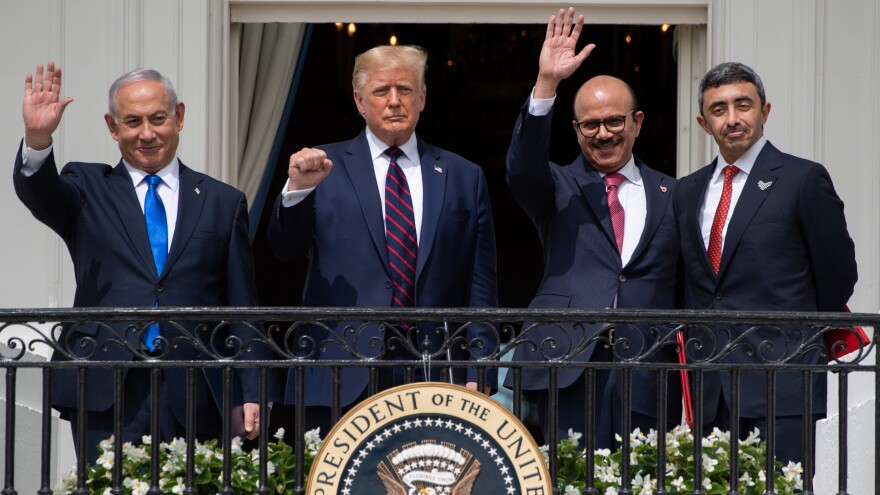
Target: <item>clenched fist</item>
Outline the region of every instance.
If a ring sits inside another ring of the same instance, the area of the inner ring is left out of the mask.
[[[327,158],[327,154],[322,150],[314,148],[304,148],[298,152],[291,155],[289,163],[288,174],[288,190],[292,191],[313,188],[325,178],[326,178],[332,168],[332,161]]]

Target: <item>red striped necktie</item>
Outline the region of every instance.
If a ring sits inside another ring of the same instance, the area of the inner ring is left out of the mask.
[[[415,307],[415,278],[418,247],[412,199],[406,177],[396,160],[404,154],[398,147],[390,147],[385,153],[391,158],[385,182],[385,219],[387,248],[390,262],[392,284],[392,305],[398,307]]]

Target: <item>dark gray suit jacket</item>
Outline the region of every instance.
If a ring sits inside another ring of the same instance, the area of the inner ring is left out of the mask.
[[[617,248],[609,211],[605,183],[581,153],[569,166],[560,166],[549,161],[551,116],[530,116],[526,103],[517,121],[507,157],[507,182],[514,196],[536,226],[543,247],[544,259],[544,277],[529,308],[609,308],[616,294],[618,308],[676,308],[678,293],[679,242],[670,201],[677,181],[650,168],[636,157],[645,188],[647,212],[645,227],[631,260],[624,267]],[[565,327],[572,339],[567,338],[557,327],[524,325],[523,337],[539,344],[549,338],[557,339],[558,348],[533,350],[528,344],[517,347],[513,360],[540,360],[572,353],[578,345],[595,336],[601,326],[595,322]],[[656,372],[638,372],[633,375],[632,407],[639,413],[656,417]],[[657,341],[645,327],[618,326],[615,336],[628,338],[633,344],[632,352],[645,351]],[[548,389],[548,372],[543,369],[523,370],[523,387],[527,390]],[[672,412],[680,410],[680,381],[670,379],[668,396]],[[559,370],[559,388],[567,387],[581,375],[582,369],[570,368]],[[674,362],[676,358],[672,346],[667,346],[650,361]],[[588,362],[595,347],[594,342],[575,354],[574,360]],[[618,357],[631,357],[619,352]]]

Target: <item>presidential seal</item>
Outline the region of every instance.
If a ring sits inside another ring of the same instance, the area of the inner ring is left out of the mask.
[[[387,390],[359,404],[341,419],[326,438],[314,461],[307,483],[307,493],[314,495],[466,495],[488,493],[504,495],[548,495],[552,493],[550,479],[542,453],[523,425],[507,409],[486,396],[460,386],[430,382],[406,385]]]

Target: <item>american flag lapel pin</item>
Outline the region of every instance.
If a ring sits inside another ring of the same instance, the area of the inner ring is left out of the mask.
[[[434,168],[435,172],[443,174],[443,169],[439,164],[435,163],[434,166]]]
[[[194,192],[198,195],[200,194],[200,190],[197,186],[194,190]]]
[[[772,181],[768,182],[765,182],[761,180],[759,180],[757,184],[760,190],[763,191],[770,187],[771,186],[773,182]]]

